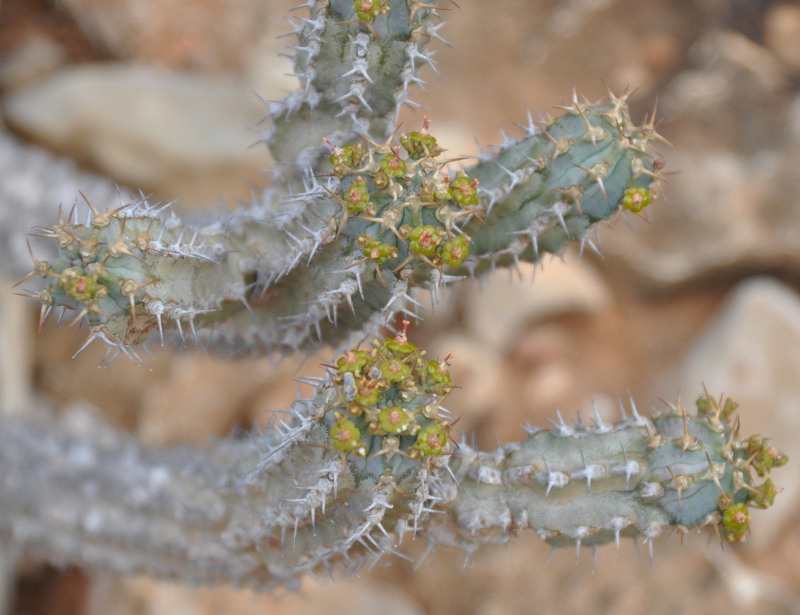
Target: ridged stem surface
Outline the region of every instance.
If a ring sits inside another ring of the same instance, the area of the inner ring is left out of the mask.
[[[758,436],[742,440],[730,431],[728,402],[701,399],[699,416],[688,416],[682,407],[650,420],[636,413],[617,422],[569,425],[561,420],[551,431],[531,429],[526,440],[483,453],[462,444],[417,462],[389,456],[385,471],[375,474],[371,460],[343,454],[331,446],[330,412],[340,403],[338,388],[323,380],[313,398],[296,403],[284,423],[261,438],[220,442],[212,449],[143,450],[132,438],[115,433],[84,417],[62,427],[3,417],[0,424],[0,538],[6,547],[59,563],[71,562],[126,573],[145,572],[165,578],[202,583],[230,582],[254,587],[295,586],[304,574],[336,569],[354,573],[394,553],[406,536],[426,541],[430,548],[448,544],[471,552],[481,544],[505,542],[520,529],[531,528],[554,546],[593,546],[631,537],[649,542],[668,527],[684,531],[706,527],[719,528],[729,541],[743,538],[749,521],[748,506],[767,507],[776,495],[768,471],[786,460]],[[374,439],[370,455],[382,444]],[[755,476],[767,478],[757,486]]]

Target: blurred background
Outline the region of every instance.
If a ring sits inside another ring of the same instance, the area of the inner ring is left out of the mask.
[[[523,270],[523,280],[503,272],[479,285],[464,284],[440,302],[410,334],[434,356],[452,352],[455,381],[465,385],[447,400],[462,433],[472,434],[483,449],[523,437],[522,423],[545,424],[558,407],[565,417],[589,413],[593,402],[607,419],[618,415],[616,396],[632,394],[641,411],[681,397],[690,407],[704,386],[740,399],[742,433],[763,433],[790,456],[790,465],[773,476],[783,490],[773,510],[756,514],[746,543],[721,549],[711,534],[657,538],[652,565],[644,547],[640,562],[632,542],[601,549],[593,566],[591,552],[558,551],[548,564],[549,546],[524,533],[507,547],[486,548],[465,566],[462,553],[442,550],[419,566],[398,559],[359,578],[330,581],[306,579],[301,595],[260,595],[228,588],[201,589],[19,561],[0,554],[1,615],[196,615],[264,613],[397,615],[543,613],[800,613],[800,477],[790,468],[800,457],[800,66],[800,3],[769,0],[459,0],[460,8],[449,4],[443,33],[453,48],[434,43],[441,80],[428,69],[428,95],[418,94],[440,143],[456,156],[502,140],[498,128],[514,133],[513,121],[525,123],[526,107],[546,115],[571,99],[573,88],[590,99],[635,88],[631,101],[634,117],[644,119],[658,103],[659,130],[674,146],[661,148],[669,174],[664,198],[648,209],[646,220],[631,215],[601,227],[597,241],[601,255],[568,251],[562,259]],[[59,202],[71,207],[81,189],[92,202],[116,202],[116,185],[173,201],[189,216],[245,200],[266,181],[270,160],[254,128],[267,111],[258,97],[278,99],[295,86],[284,46],[290,0],[0,0],[0,207],[21,221],[0,230],[5,256],[0,309],[0,406],[26,412],[47,398],[61,409],[90,406],[152,446],[213,443],[213,439],[267,423],[267,410],[287,407],[297,394],[293,376],[317,373],[327,355],[277,362],[257,358],[225,363],[197,351],[175,352],[152,345],[151,372],[120,359],[98,372],[104,348],[92,347],[71,361],[86,331],[51,327],[36,335],[37,306],[10,294],[9,286],[26,271],[25,227],[54,222]],[[401,118],[406,130],[421,126],[422,112]],[[410,542],[404,552],[418,558],[422,548]]]

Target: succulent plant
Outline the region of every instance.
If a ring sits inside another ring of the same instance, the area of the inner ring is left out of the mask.
[[[593,103],[575,95],[560,117],[528,121],[521,134],[480,155],[475,164],[454,170],[426,117],[417,131],[397,133],[397,114],[430,58],[426,43],[439,36],[438,3],[433,0],[307,0],[308,16],[296,21],[295,68],[301,87],[280,101],[270,103],[270,124],[261,136],[277,162],[272,183],[257,199],[226,217],[192,227],[164,206],[143,199],[101,212],[87,198],[84,212],[59,213],[56,223],[37,227],[37,234],[55,241],[59,256],[46,262],[35,258],[33,271],[23,280],[42,279],[42,289],[24,292],[40,301],[43,321],[54,308],[90,325],[87,344],[100,339],[109,345],[109,360],[120,353],[142,363],[137,347],[154,335],[230,354],[307,352],[331,344],[341,349],[322,377],[310,381],[314,394],[293,404],[286,419],[261,438],[219,443],[213,450],[145,451],[129,438],[108,432],[92,443],[78,435],[3,419],[0,441],[0,539],[49,558],[197,582],[231,581],[254,586],[295,585],[303,574],[337,566],[353,572],[396,551],[406,535],[471,551],[482,543],[507,541],[518,529],[531,528],[554,546],[594,546],[630,537],[648,542],[665,529],[714,528],[723,540],[738,541],[746,535],[751,507],[768,508],[777,493],[769,472],[787,460],[762,437],[741,437],[731,418],[736,402],[704,394],[692,414],[679,402],[651,418],[639,414],[632,400],[618,421],[569,424],[560,419],[550,431],[531,428],[526,439],[485,453],[453,438],[454,415],[442,406],[454,385],[448,370],[453,357],[431,357],[407,339],[406,323],[387,337],[381,332],[401,318],[417,317],[414,289],[430,290],[562,252],[569,241],[591,246],[596,226],[627,211],[638,215],[660,195],[662,164],[652,146],[659,141],[654,115],[638,126],[630,117],[626,94]],[[92,498],[75,497],[94,484]],[[36,489],[23,476],[36,472]]]

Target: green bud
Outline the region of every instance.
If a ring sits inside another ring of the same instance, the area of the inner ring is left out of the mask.
[[[454,267],[460,266],[465,258],[469,257],[469,238],[464,234],[460,234],[453,238],[444,242],[441,247],[441,257],[443,262],[448,265]]]
[[[334,449],[338,451],[347,453],[355,451],[361,446],[362,447],[360,431],[353,422],[347,419],[342,419],[335,423],[329,432],[330,437],[332,441]]]
[[[379,165],[384,174],[389,177],[400,178],[405,176],[406,170],[406,163],[395,153],[393,154],[388,154],[380,160]]]
[[[393,406],[382,410],[379,414],[379,423],[380,427],[384,432],[394,434],[399,434],[406,431],[410,422],[410,418],[407,412],[402,408],[398,406]]]
[[[410,375],[411,371],[410,366],[395,358],[394,358],[381,362],[380,369],[383,376],[388,382],[401,382]]]
[[[428,225],[414,227],[411,231],[408,236],[410,250],[415,253],[427,256],[433,255],[443,238],[443,229]]]
[[[621,201],[621,206],[637,214],[653,201],[653,194],[651,190],[641,187],[631,187],[626,190]]]
[[[474,207],[478,206],[478,192],[477,188],[478,184],[478,179],[471,180],[464,171],[459,171],[456,176],[450,184],[450,197],[458,203],[462,208]]]
[[[724,511],[723,516],[724,537],[730,542],[734,542],[742,540],[749,526],[750,516],[747,506],[742,503],[738,503],[731,506]]]
[[[417,440],[412,449],[418,451],[421,455],[430,456],[441,455],[447,443],[447,431],[438,423],[434,423],[421,430],[417,436]]]

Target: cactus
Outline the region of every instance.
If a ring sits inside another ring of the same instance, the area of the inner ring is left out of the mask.
[[[408,534],[427,542],[428,550],[440,545],[460,547],[469,553],[484,543],[506,542],[519,529],[531,528],[555,547],[591,547],[629,537],[645,540],[651,549],[654,537],[669,528],[684,532],[709,526],[725,541],[740,541],[748,530],[749,507],[768,508],[776,494],[769,472],[787,459],[762,437],[741,438],[731,420],[738,405],[730,399],[699,397],[695,416],[678,403],[650,420],[638,413],[633,401],[618,422],[569,425],[560,419],[551,431],[530,428],[527,440],[484,453],[451,439],[452,417],[439,403],[450,387],[446,361],[425,360],[423,352],[400,336],[375,343],[371,350],[346,351],[314,385],[314,396],[296,401],[285,420],[262,440],[227,441],[210,450],[142,451],[133,440],[89,426],[95,442],[88,444],[85,434],[3,420],[0,435],[0,536],[56,561],[75,561],[128,573],[144,570],[166,578],[202,583],[230,582],[252,587],[296,586],[303,574],[333,570],[354,573],[395,552]],[[410,375],[396,379],[392,361],[411,367]],[[91,499],[74,496],[91,488]]]
[[[295,586],[302,574],[338,567],[354,572],[394,552],[408,533],[436,545],[454,545],[470,552],[482,543],[507,541],[517,529],[531,528],[554,546],[594,546],[631,537],[649,543],[664,529],[714,528],[727,542],[744,538],[750,520],[748,507],[768,508],[776,494],[769,472],[787,459],[760,437],[741,438],[731,419],[737,403],[705,394],[691,415],[680,402],[650,419],[640,415],[632,401],[618,422],[568,425],[560,418],[551,431],[530,429],[527,439],[484,454],[451,435],[456,418],[441,405],[452,388],[449,357],[432,359],[408,340],[405,325],[385,339],[379,333],[401,314],[416,318],[415,288],[435,292],[444,285],[562,252],[569,241],[591,246],[596,226],[627,211],[639,215],[659,195],[661,163],[652,147],[659,139],[654,116],[640,126],[631,121],[625,95],[592,104],[575,95],[560,117],[532,121],[469,167],[452,171],[427,117],[417,131],[397,133],[396,116],[430,58],[425,43],[438,36],[438,3],[415,0],[308,0],[309,16],[296,23],[295,67],[301,88],[270,106],[270,125],[261,136],[278,163],[272,183],[257,200],[227,218],[192,227],[162,206],[143,199],[101,212],[87,199],[85,212],[60,213],[55,224],[37,227],[37,234],[56,241],[59,256],[49,261],[37,260],[25,280],[42,278],[42,289],[22,292],[40,300],[43,321],[55,307],[90,325],[87,344],[100,339],[109,345],[109,361],[120,352],[141,363],[137,347],[154,334],[230,354],[307,352],[332,343],[343,351],[312,384],[314,394],[293,404],[286,420],[259,439],[223,442],[211,450],[144,451],[123,436],[106,432],[91,445],[80,435],[4,419],[0,439],[0,539],[52,559],[207,583],[225,580],[258,587]],[[101,486],[90,500],[73,496],[92,484]],[[33,470],[39,477],[36,489],[20,477]],[[58,462],[65,454],[84,460],[66,467]]]
[[[468,171],[449,176],[439,158],[441,149],[426,128],[379,143],[363,140],[351,145],[330,147],[330,155],[307,173],[308,189],[285,202],[295,213],[274,215],[270,222],[257,223],[252,212],[201,228],[188,228],[175,216],[159,218],[157,207],[140,201],[111,212],[99,212],[87,201],[90,211],[85,224],[61,215],[55,225],[39,227],[40,234],[57,241],[60,258],[48,264],[37,260],[35,274],[47,280],[38,296],[44,307],[61,306],[88,320],[93,335],[133,356],[135,346],[156,328],[163,339],[165,325],[173,325],[183,338],[185,326],[198,344],[231,350],[283,351],[314,348],[321,342],[347,344],[374,334],[398,312],[413,310],[412,289],[431,288],[467,274],[475,276],[493,268],[538,260],[543,252],[558,253],[569,240],[591,241],[589,231],[599,222],[625,209],[639,211],[653,198],[650,186],[657,178],[649,146],[658,136],[651,123],[637,128],[630,119],[623,97],[609,103],[594,106],[576,101],[566,114],[543,127],[530,122],[522,138],[511,140]]]

